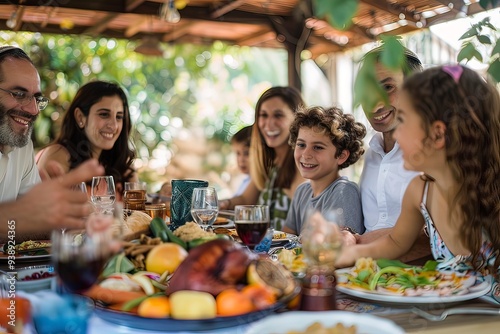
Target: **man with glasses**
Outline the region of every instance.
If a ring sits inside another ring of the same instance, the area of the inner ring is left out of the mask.
[[[95,161],[91,161],[72,172],[63,176],[62,169],[56,165],[52,165],[47,170],[42,172],[42,178],[48,180],[42,182],[34,160],[33,146],[31,138],[34,123],[41,110],[45,109],[49,100],[41,94],[39,75],[29,56],[22,49],[12,46],[1,46],[0,51],[0,242],[4,242],[9,236],[16,234],[16,240],[24,239],[23,235],[35,235],[46,232],[55,227],[83,227],[82,218],[90,213],[85,195],[71,190],[72,185],[88,180],[93,176],[102,174],[104,169]]]

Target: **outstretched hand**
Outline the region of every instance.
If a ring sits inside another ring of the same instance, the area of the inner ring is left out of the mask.
[[[103,175],[105,169],[95,160],[90,160],[85,162],[75,169],[68,173],[63,175],[56,164],[49,165],[46,171],[41,175],[44,181],[35,186],[15,203],[21,205],[25,214],[21,213],[22,218],[18,219],[20,222],[25,221],[28,223],[22,227],[25,232],[37,232],[50,230],[56,228],[84,228],[84,218],[92,212],[92,208],[85,193],[72,190],[73,185],[90,180],[93,176]]]

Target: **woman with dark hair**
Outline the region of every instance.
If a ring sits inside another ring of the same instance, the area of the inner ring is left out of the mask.
[[[221,208],[230,209],[239,204],[269,204],[272,226],[277,229],[281,229],[285,222],[292,198],[298,185],[305,181],[297,170],[292,149],[288,143],[290,132],[290,127],[295,118],[296,111],[306,106],[299,91],[291,87],[272,87],[263,93],[256,104],[255,113],[255,122],[252,128],[250,151],[250,169],[251,181],[242,195],[221,202]]]
[[[39,169],[45,168],[48,162],[52,160],[57,161],[63,168],[67,172],[75,168],[88,159],[95,158],[104,166],[106,175],[112,175],[115,181],[117,194],[121,194],[123,182],[132,181],[137,181],[137,175],[132,165],[135,154],[129,146],[129,137],[131,129],[130,116],[127,97],[123,89],[118,84],[102,81],[94,81],[86,84],[79,89],[64,117],[60,133],[54,142],[43,149],[38,153],[36,159]]]

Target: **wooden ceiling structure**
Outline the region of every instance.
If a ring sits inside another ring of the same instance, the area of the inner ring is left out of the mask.
[[[431,25],[483,11],[477,0],[359,0],[358,10],[349,29],[343,31],[335,29],[324,20],[314,16],[312,0],[174,0],[181,18],[177,23],[166,22],[161,16],[162,7],[169,4],[167,0],[0,0],[0,30],[27,31],[56,34],[71,34],[120,38],[132,40],[137,39],[152,38],[165,43],[177,43],[209,44],[219,40],[230,44],[259,47],[284,48],[289,52],[289,84],[300,89],[300,61],[304,50],[313,59],[322,54],[341,51],[375,40],[380,33],[399,35],[427,27]]]

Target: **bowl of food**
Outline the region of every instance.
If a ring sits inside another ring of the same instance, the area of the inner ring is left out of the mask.
[[[53,266],[47,265],[42,265],[40,266],[32,266],[23,268],[18,270],[17,273],[16,289],[21,291],[30,292],[35,292],[40,290],[49,289],[51,288],[51,284],[55,277],[55,272]]]

